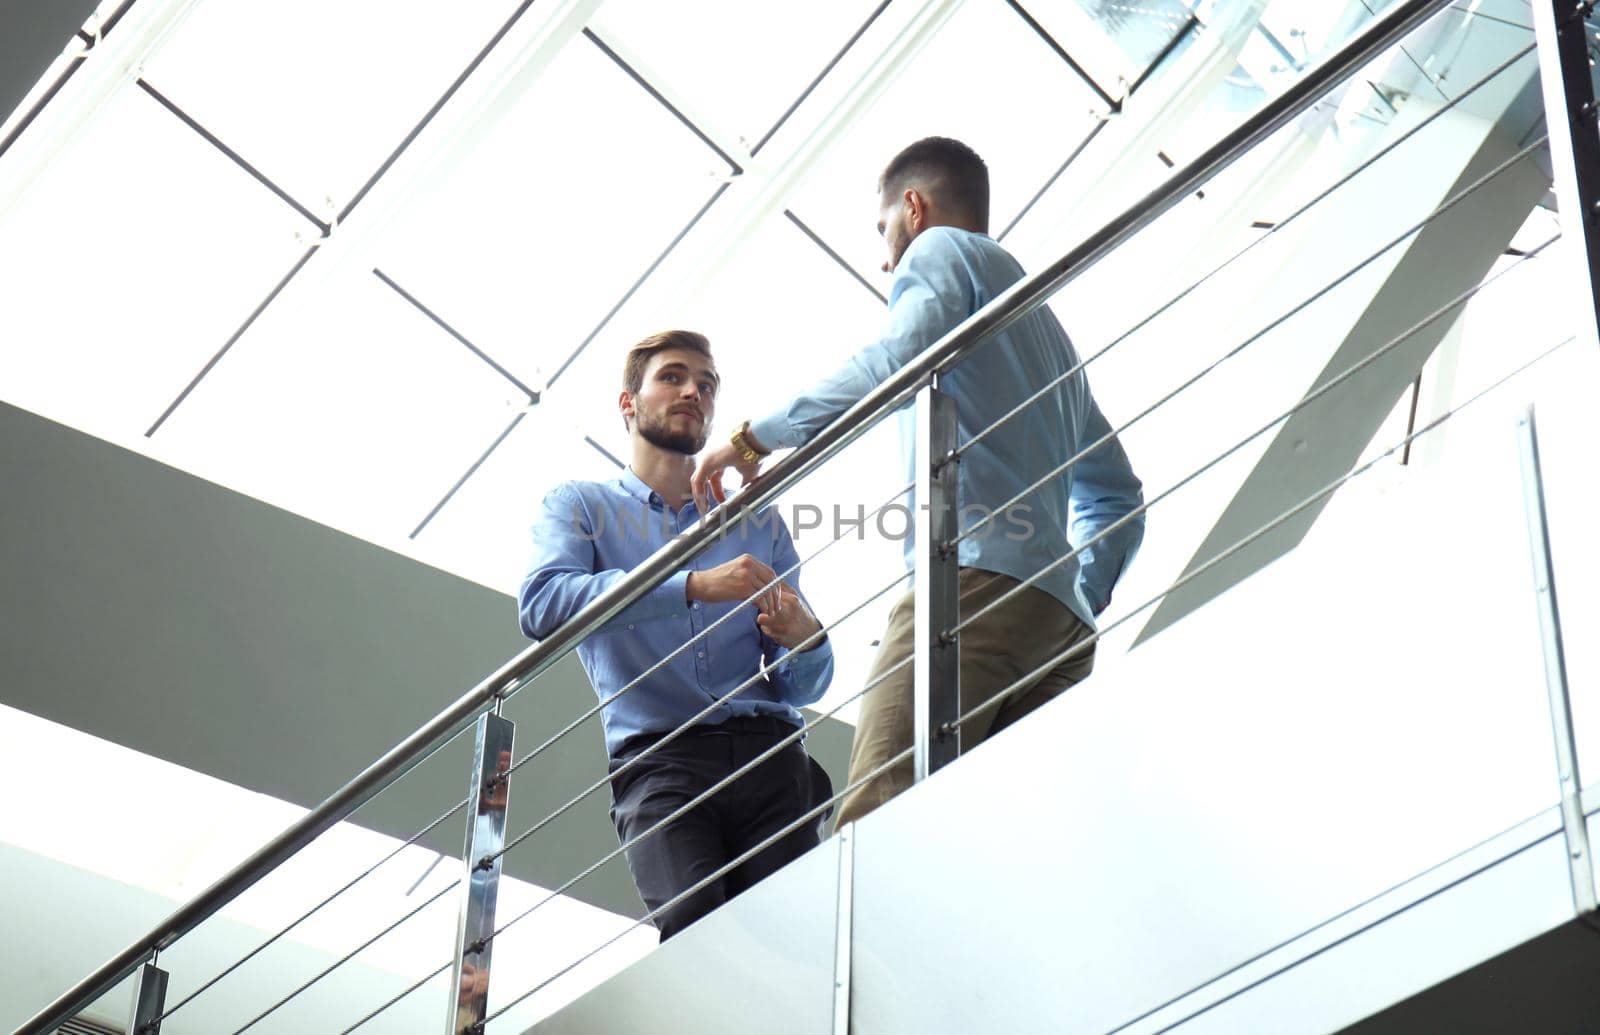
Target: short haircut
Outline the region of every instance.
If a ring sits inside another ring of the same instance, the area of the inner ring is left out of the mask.
[[[669,330],[650,335],[629,348],[623,367],[623,387],[628,391],[636,394],[642,390],[645,371],[651,358],[658,353],[670,349],[680,349],[699,353],[708,359],[712,358],[708,337],[700,333],[686,330]]]
[[[990,190],[987,167],[979,155],[962,142],[946,137],[928,137],[911,144],[893,158],[880,176],[878,187],[880,197],[888,194],[897,195],[912,185],[928,195],[933,202],[952,213],[972,220],[979,229],[988,230]]]

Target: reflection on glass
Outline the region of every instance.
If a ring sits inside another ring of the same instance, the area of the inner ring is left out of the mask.
[[[1110,96],[1121,99],[1131,85],[1145,76],[1157,58],[1177,39],[1191,19],[1190,5],[1182,0],[1022,0],[1020,7]]]
[[[1075,0],[1078,4],[1128,60],[1135,76],[1141,75],[1190,20],[1191,4],[1178,0]]]

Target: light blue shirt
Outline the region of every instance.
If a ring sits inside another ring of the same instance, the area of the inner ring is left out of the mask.
[[[520,624],[524,634],[537,640],[551,633],[669,541],[694,526],[701,518],[692,501],[675,513],[630,469],[611,482],[564,482],[547,494],[533,529],[534,553],[519,593]],[[828,640],[803,653],[791,653],[760,632],[752,607],[735,616],[601,711],[607,749],[612,756],[634,734],[670,732],[776,660],[778,666],[701,721],[712,726],[735,716],[774,715],[799,727],[803,721],[796,708],[820,700],[833,675],[834,657]],[[758,513],[578,645],[579,658],[602,701],[739,605],[690,602],[686,596],[689,571],[709,569],[748,552],[781,575],[799,561],[790,534],[774,509]],[[798,571],[784,580],[799,593]]]
[[[885,334],[777,412],[751,424],[751,432],[770,448],[797,448],[953,328],[1025,275],[1016,260],[989,236],[940,225],[916,236],[897,266],[889,300],[889,325]],[[1119,442],[1115,438],[1039,489],[959,547],[959,564],[1024,580],[1142,504],[1142,489]],[[964,530],[1111,430],[1080,371],[967,452],[959,466],[959,496]],[[964,442],[1080,361],[1063,329],[1047,308],[1040,307],[979,347],[940,383],[958,406],[959,441]],[[1114,585],[1144,536],[1142,514],[1036,583],[1090,625],[1109,602]],[[914,411],[909,407],[899,415],[906,483],[915,473]],[[914,554],[908,537],[905,556],[909,565]]]

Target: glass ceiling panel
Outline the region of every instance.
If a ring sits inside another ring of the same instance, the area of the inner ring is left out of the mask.
[[[201,5],[146,69],[146,79],[305,206],[325,218],[348,201],[494,35],[516,6],[515,0],[487,0],[447,5],[418,0],[236,0]]]
[[[375,277],[365,273],[330,284],[322,302],[268,310],[162,428],[157,438],[166,454],[187,469],[312,518],[385,544],[400,542],[527,401],[513,385]]]
[[[1193,3],[1182,0],[1076,0],[1079,4],[1128,57],[1140,74],[1167,47],[1190,18]]]
[[[1327,0],[1270,0],[1260,20],[1261,29],[1285,52],[1284,57],[1301,68],[1307,67],[1323,54],[1336,47],[1371,19],[1372,15],[1390,6],[1391,0],[1363,0],[1331,2]]]
[[[562,50],[534,87],[505,115],[494,134],[463,160],[433,195],[420,198],[390,229],[376,251],[378,265],[477,345],[532,385],[551,377],[705,204],[731,169],[594,45],[580,38]]]
[[[137,439],[221,346],[305,250],[295,234],[306,222],[140,90],[131,88],[118,92],[26,195],[0,231],[0,282],[11,287],[5,294],[5,326],[0,338],[0,392],[7,401],[114,440]]]
[[[1512,27],[1520,27],[1532,32],[1534,28],[1530,0],[1470,0],[1464,4],[1456,4],[1452,9],[1480,19],[1501,21]]]
[[[1480,17],[1451,7],[1416,32],[1406,41],[1406,60],[1393,62],[1384,86],[1439,101],[1458,96],[1525,47],[1534,44],[1534,30],[1506,20]],[[1537,55],[1531,52],[1494,82],[1461,102],[1463,111],[1491,120],[1506,115],[1506,132],[1517,137],[1543,120],[1543,102],[1539,89]],[[1525,9],[1522,15],[1526,21],[1530,16]]]
[[[1009,8],[1001,3],[965,4],[870,110],[853,124],[796,192],[792,207],[815,231],[870,281],[887,287],[888,281],[880,271],[884,249],[875,229],[877,217],[876,180],[884,165],[902,147],[928,134],[957,137],[973,147],[988,163],[991,179],[991,229],[1004,228],[1094,126],[1091,110],[1103,107],[1082,80]],[[971,67],[974,54],[985,54],[983,75],[951,75],[950,69]]]
[[[754,147],[879,6],[879,0],[823,0],[802,5],[755,4],[744,0],[696,0],[662,3],[657,0],[611,0],[600,7],[593,22],[599,33],[642,61],[647,77],[665,84],[712,125]]]

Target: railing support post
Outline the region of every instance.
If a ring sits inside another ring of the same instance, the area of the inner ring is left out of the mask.
[[[1580,338],[1600,348],[1600,127],[1600,108],[1594,95],[1586,17],[1592,5],[1578,0],[1533,0],[1532,6],[1555,188],[1563,239],[1561,251],[1582,263],[1583,284],[1572,283],[1575,298],[1582,298],[1580,323],[1575,329]]]
[[[136,976],[127,1030],[128,1035],[159,1035],[161,1017],[164,1011],[165,997],[168,981],[168,973],[159,967],[153,961],[144,963]]]
[[[1519,450],[1523,475],[1524,498],[1531,557],[1539,613],[1544,665],[1559,779],[1561,812],[1567,849],[1575,911],[1582,917],[1596,912],[1597,895],[1581,787],[1577,751],[1565,662],[1552,552],[1550,548],[1539,448],[1533,406],[1518,419]]]
[[[958,462],[951,457],[957,444],[957,408],[954,399],[940,391],[937,379],[918,393],[916,405],[917,459],[914,520],[915,567],[914,576],[915,631],[913,662],[915,714],[914,779],[919,781],[960,756],[960,729],[949,727],[959,716],[959,648],[955,638],[946,634],[959,620],[958,548],[945,546],[958,534]]]
[[[499,714],[483,714],[477,721],[464,857],[467,870],[455,947],[449,1007],[449,1035],[481,1031],[486,1015],[499,877],[502,871],[501,851],[505,843],[510,769],[513,763],[514,723]]]

